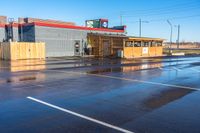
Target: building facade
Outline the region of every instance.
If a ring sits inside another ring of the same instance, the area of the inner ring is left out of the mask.
[[[78,26],[71,22],[65,22],[53,20],[48,20],[29,18],[20,18],[19,23],[13,22],[8,23],[4,24],[0,24],[0,41],[29,42],[45,42],[45,47],[46,57],[76,56],[93,55],[97,57],[120,56],[120,57],[129,58],[148,56],[162,56],[162,48],[163,39],[138,37],[131,37],[126,35],[126,26],[115,26],[111,28],[108,28],[108,20],[104,19],[90,20],[86,21],[86,26]]]
[[[0,42],[2,42],[6,39],[5,28],[5,24],[0,24]]]
[[[124,34],[124,30],[107,29],[101,28],[91,28],[78,26],[70,25],[56,24],[52,24],[41,22],[36,22],[32,23],[24,24],[23,27],[22,32],[20,32],[21,40],[20,38],[21,41],[30,42],[45,42],[46,44],[46,56],[49,57],[71,56],[82,56],[86,54],[85,49],[88,48],[88,34],[92,33],[107,34],[120,35]]]

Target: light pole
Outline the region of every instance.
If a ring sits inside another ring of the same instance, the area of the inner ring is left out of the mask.
[[[180,25],[175,25],[175,27],[178,27],[178,31],[177,40],[176,44],[177,42],[177,49],[179,49],[180,41],[179,42],[180,38]]]
[[[140,17],[139,22],[139,37],[143,36],[142,35],[142,23],[149,23],[149,21],[142,21]]]
[[[173,28],[173,27],[171,22],[168,20],[167,19],[167,23],[170,25],[171,30],[170,37],[170,46],[169,51],[171,54],[171,50],[172,40]]]

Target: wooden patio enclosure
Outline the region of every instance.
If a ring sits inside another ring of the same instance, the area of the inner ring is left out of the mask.
[[[88,37],[88,43],[91,47],[92,48],[92,52],[91,54],[97,57],[102,57],[115,56],[117,55],[117,51],[119,50],[123,50],[123,46],[124,38],[126,37],[122,36],[118,36],[104,35],[99,35],[89,34]]]
[[[162,56],[163,52],[163,48],[162,43],[163,43],[163,39],[153,38],[146,38],[134,37],[120,36],[114,35],[116,36],[111,35],[97,34],[89,34],[88,37],[88,43],[91,47],[92,51],[91,54],[97,57],[104,57],[113,56],[117,56],[118,50],[123,51],[123,57],[126,58],[143,57]],[[134,43],[139,43],[138,46]],[[131,43],[132,44],[127,44],[127,43]]]

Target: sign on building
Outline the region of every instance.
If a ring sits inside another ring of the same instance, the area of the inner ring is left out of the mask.
[[[106,19],[96,19],[94,20],[86,20],[86,27],[93,28],[108,28],[108,20]]]
[[[142,54],[148,54],[149,49],[147,48],[149,47],[143,47]]]

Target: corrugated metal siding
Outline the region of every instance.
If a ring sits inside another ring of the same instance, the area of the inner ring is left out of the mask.
[[[0,42],[2,42],[6,39],[5,32],[5,28],[1,27],[0,30]]]
[[[19,41],[20,40],[19,35],[18,27],[13,27],[13,41]]]
[[[98,33],[105,34],[103,33],[110,34],[123,34],[121,33],[117,33],[101,31],[97,31],[81,30],[75,29],[59,28],[40,26],[36,26],[30,25],[28,26],[24,26],[23,29],[23,39],[21,40],[28,42],[45,42],[46,44],[46,57],[51,57],[70,56],[75,56],[75,50],[74,46],[76,41],[79,41],[80,43],[80,55],[82,55],[84,50],[83,50],[85,45],[87,44],[87,34],[90,33]]]
[[[84,45],[87,41],[87,32],[85,31],[69,29],[59,28],[45,27],[39,26],[35,26],[35,36],[36,42],[45,42],[46,44],[46,56],[49,57],[69,56],[75,56],[75,51],[74,46],[76,41],[80,41],[80,54],[84,53],[83,52],[83,47]]]

